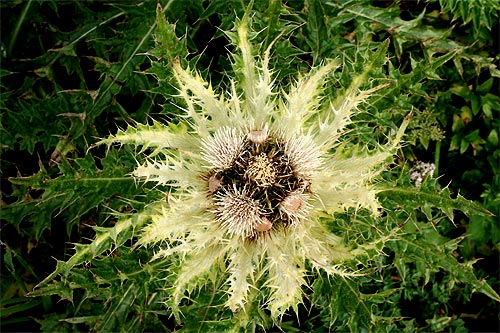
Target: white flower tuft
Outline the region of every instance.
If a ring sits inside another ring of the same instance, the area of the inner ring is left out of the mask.
[[[231,236],[235,235],[244,239],[254,237],[256,233],[256,226],[268,224],[267,218],[265,219],[260,203],[254,200],[247,195],[246,189],[240,190],[234,186],[232,190],[224,190],[224,192],[215,196],[215,208],[213,212],[217,217],[217,221],[219,221],[222,228]],[[262,229],[260,226],[257,228]]]
[[[244,136],[239,133],[235,128],[223,128],[217,130],[213,136],[208,139],[203,141],[202,144],[203,149],[202,156],[210,165],[210,167],[220,169],[222,170],[227,169],[232,165],[234,161],[239,155],[243,147]]]
[[[311,177],[312,173],[320,167],[321,163],[320,157],[321,153],[319,149],[310,138],[306,136],[301,137],[292,139],[287,141],[286,144],[285,150],[290,160],[290,164],[292,165],[294,169],[300,176],[308,178]]]

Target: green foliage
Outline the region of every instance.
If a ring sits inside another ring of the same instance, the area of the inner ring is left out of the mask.
[[[2,218],[7,220],[18,229],[18,233],[32,235],[36,241],[40,240],[44,231],[52,227],[52,216],[56,216],[65,222],[60,227],[66,228],[66,233],[70,234],[73,227],[85,221],[86,215],[97,207],[105,205],[109,209],[120,211],[127,211],[127,198],[132,198],[142,192],[135,185],[133,179],[123,176],[129,172],[134,162],[130,157],[127,165],[125,156],[118,157],[114,154],[109,154],[101,162],[104,166],[111,164],[112,168],[98,169],[91,155],[75,159],[71,164],[66,160],[62,160],[58,165],[61,176],[52,180],[44,168],[32,176],[12,178],[12,184],[16,186],[13,195],[19,195],[23,200],[6,207],[2,210]],[[31,222],[29,226],[25,225],[21,227],[21,223],[27,220]],[[32,197],[37,193],[43,193],[37,197]],[[101,216],[98,220],[102,223],[103,220]]]
[[[464,25],[472,22],[474,37],[479,36],[483,31],[481,30],[491,30],[494,25],[494,22],[498,20],[498,15],[500,8],[500,2],[493,0],[480,0],[468,3],[458,0],[438,0],[443,12],[453,14],[453,21],[461,21],[460,23]]]
[[[252,13],[255,35],[252,42],[264,49],[273,43],[271,64],[283,84],[292,83],[291,75],[333,58],[342,59],[342,70],[332,74],[345,86],[363,70],[363,60],[386,41],[388,62],[370,73],[373,84],[390,83],[370,100],[368,112],[358,115],[350,134],[353,143],[368,142],[374,147],[396,130],[407,113],[413,115],[395,167],[384,175],[379,194],[385,212],[375,219],[359,211],[326,220],[330,230],[369,254],[349,263],[355,271],[360,264],[360,276],[329,278],[319,271],[312,274],[298,318],[286,313],[281,323],[273,322],[264,310],[251,306],[235,315],[222,306],[221,277],[225,263],[180,305],[182,325],[173,321],[169,300],[174,277],[166,273],[180,268],[168,260],[150,261],[156,249],[133,246],[138,228],[147,223],[150,213],[162,207],[148,204],[163,198],[172,187],[150,188],[128,176],[137,164],[134,151],[94,148],[95,141],[132,123],[151,123],[143,127],[154,129],[156,120],[175,126],[180,112],[170,96],[177,94],[169,65],[177,57],[212,81],[215,90],[229,85],[220,74],[231,72],[227,32],[246,11],[239,1],[161,1],[162,13],[156,2],[64,2],[50,1],[2,2],[2,41],[0,94],[2,259],[1,316],[4,330],[83,331],[242,331],[259,329],[356,331],[478,331],[481,321],[494,331],[498,318],[498,271],[500,192],[498,132],[500,101],[496,91],[500,74],[494,62],[499,59],[493,41],[498,38],[498,0],[465,1],[451,0],[409,2],[375,1],[324,2],[317,0],[295,1],[255,1]],[[418,159],[436,163],[436,173],[417,188],[409,176],[411,167]],[[328,88],[334,98],[339,87]],[[67,242],[76,243],[72,250],[66,247]],[[372,246],[385,252],[380,257]]]

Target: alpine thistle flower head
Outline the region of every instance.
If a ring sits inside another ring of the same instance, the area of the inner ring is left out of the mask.
[[[183,67],[178,59],[173,59],[172,70],[178,85],[178,95],[183,99],[185,116],[179,124],[132,127],[102,142],[109,144],[114,142],[127,143],[155,149],[147,157],[147,162],[135,169],[134,176],[163,185],[172,186],[166,202],[157,203],[157,213],[150,217],[152,221],[142,232],[138,244],[159,244],[159,249],[154,259],[173,257],[181,263],[173,288],[171,305],[175,311],[177,304],[204,281],[207,275],[222,277],[227,295],[225,305],[235,312],[245,311],[252,302],[268,309],[273,318],[278,318],[290,307],[296,311],[301,300],[307,267],[333,274],[349,275],[338,265],[355,254],[321,224],[320,218],[351,208],[366,208],[376,214],[379,207],[371,181],[391,155],[401,135],[402,129],[391,144],[367,155],[345,157],[338,142],[353,114],[371,93],[382,87],[360,90],[367,77],[367,73],[383,59],[385,50],[380,50],[366,68],[336,100],[330,102],[323,93],[329,75],[340,66],[339,61],[329,61],[300,77],[286,93],[280,94],[272,78],[272,71],[268,68],[270,48],[256,56],[247,36],[249,19],[245,17],[237,26],[237,34],[228,34],[239,49],[232,66],[242,80],[230,80],[231,91],[218,93],[195,71]]]

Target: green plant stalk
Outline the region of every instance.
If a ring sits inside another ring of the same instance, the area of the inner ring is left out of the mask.
[[[441,141],[436,141],[436,143],[434,155],[435,174],[435,175],[439,175],[440,158],[441,146]]]
[[[29,9],[33,1],[29,0],[30,1],[27,1],[24,7],[20,17],[15,27],[10,40],[8,48],[8,56],[11,56],[12,50],[14,46],[17,39],[17,37],[22,25],[24,22],[27,15]]]

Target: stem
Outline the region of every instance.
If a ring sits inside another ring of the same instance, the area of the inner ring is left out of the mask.
[[[439,175],[439,169],[440,155],[441,145],[441,141],[436,141],[436,143],[434,155],[434,162],[435,168],[434,175],[437,176]]]
[[[24,7],[20,17],[18,20],[11,37],[8,48],[7,53],[10,58],[12,51],[12,50],[14,46],[17,39],[17,36],[26,17],[29,9],[33,1],[29,0],[28,2],[27,0],[25,7]]]

